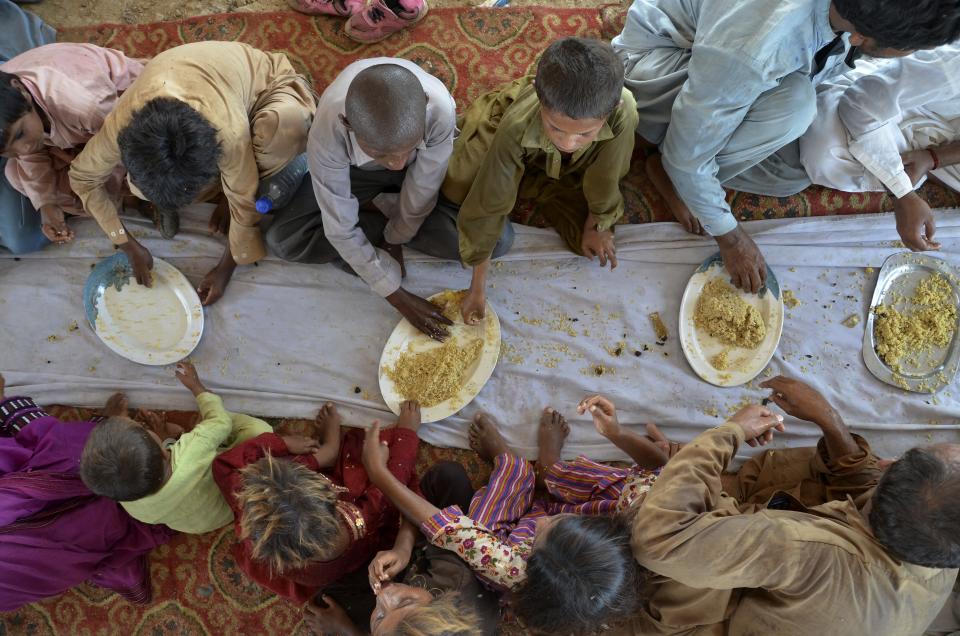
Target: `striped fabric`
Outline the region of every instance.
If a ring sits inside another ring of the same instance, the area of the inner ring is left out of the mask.
[[[9,437],[13,437],[29,423],[39,418],[50,416],[29,397],[14,396],[4,399],[0,404],[0,435]]]
[[[467,516],[456,506],[446,508],[422,524],[421,529],[433,544],[456,553],[469,564],[480,577],[498,589],[509,590],[525,580],[525,562],[531,553],[538,519],[559,514],[613,515],[638,502],[656,478],[655,474],[636,468],[616,468],[597,463],[582,456],[570,462],[558,462],[546,470],[544,478],[551,499],[535,498],[535,474],[530,462],[510,454],[501,454],[494,459],[494,466],[488,485],[474,494]]]

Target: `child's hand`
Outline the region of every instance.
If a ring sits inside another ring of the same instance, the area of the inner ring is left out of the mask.
[[[389,456],[389,449],[386,442],[380,440],[380,423],[376,419],[372,424],[370,428],[366,430],[363,447],[362,461],[368,475],[371,479],[387,470],[387,464]]]
[[[416,431],[420,428],[421,422],[421,413],[419,404],[415,401],[403,401],[400,406],[400,412],[397,424],[398,428],[404,428]]]
[[[4,399],[5,395],[5,379],[1,373],[0,375],[0,399]]]
[[[137,412],[137,416],[142,422],[142,426],[154,432],[161,441],[178,438],[183,432],[183,428],[171,422],[166,422],[162,416],[155,412],[140,408]]]
[[[313,453],[319,449],[320,445],[318,441],[301,435],[289,435],[281,437],[291,454],[299,455]]]
[[[383,582],[392,580],[406,568],[409,563],[411,555],[409,551],[405,553],[395,549],[378,552],[368,568],[368,576],[371,587],[375,594],[379,594]]]
[[[583,414],[588,411],[593,418],[596,429],[603,437],[610,438],[620,434],[620,427],[615,406],[609,399],[599,395],[596,395],[585,399],[577,407],[578,413]]]
[[[586,229],[583,234],[581,244],[581,250],[584,256],[592,260],[597,256],[601,267],[605,267],[609,263],[611,271],[617,267],[616,249],[613,232],[609,230],[599,231],[594,224]]]
[[[329,596],[321,595],[321,604],[316,602],[316,599],[310,601],[304,608],[304,620],[312,634],[357,634],[357,628],[344,609]]]
[[[189,362],[182,361],[176,364],[175,374],[177,378],[181,383],[185,387],[192,392],[195,396],[207,391],[204,385],[203,385],[193,364]]]

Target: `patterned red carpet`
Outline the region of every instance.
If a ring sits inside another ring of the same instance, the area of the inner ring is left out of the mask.
[[[462,108],[483,91],[533,70],[539,52],[554,38],[571,35],[611,38],[622,26],[625,11],[618,5],[600,9],[441,9],[432,11],[414,31],[405,31],[381,43],[365,47],[344,37],[342,20],[305,17],[294,13],[232,14],[150,25],[107,25],[60,30],[59,40],[88,42],[120,49],[130,55],[148,57],[182,43],[211,39],[243,41],[260,48],[284,51],[299,69],[312,77],[318,92],[348,63],[360,57],[399,56],[415,60],[446,83]],[[262,634],[305,635],[300,609],[267,593],[241,575],[228,552],[234,535],[229,528],[204,536],[181,536],[151,555],[154,602],[146,607],[137,607],[88,584],[62,595],[0,616],[0,636],[57,634],[178,636]],[[751,219],[872,212],[890,209],[886,195],[851,195],[813,187],[799,195],[781,199],[734,193],[733,206],[740,218]],[[668,220],[663,204],[643,172],[643,152],[638,150],[633,168],[624,185],[627,204],[626,224]],[[482,483],[491,469],[470,452],[424,446],[418,462],[424,467],[442,458],[464,463],[476,484]],[[957,206],[957,195],[939,186],[927,185],[924,194],[934,206]],[[63,408],[56,410],[63,419],[76,420],[85,416],[75,409]],[[538,224],[521,205],[515,220]],[[302,429],[308,422],[283,422],[284,429]],[[190,421],[194,413],[169,413],[168,417]]]

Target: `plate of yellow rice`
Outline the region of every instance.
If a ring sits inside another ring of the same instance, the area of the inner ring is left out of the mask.
[[[422,422],[439,421],[458,412],[474,399],[491,376],[498,360],[501,347],[501,333],[499,319],[493,307],[487,301],[484,318],[477,326],[463,323],[460,313],[460,305],[467,291],[446,290],[430,297],[430,301],[443,308],[444,315],[455,323],[448,329],[450,336],[442,343],[432,340],[414,327],[405,319],[401,320],[388,339],[381,356],[379,367],[379,381],[381,393],[387,406],[397,415],[400,411],[400,403],[411,399],[420,403]]]

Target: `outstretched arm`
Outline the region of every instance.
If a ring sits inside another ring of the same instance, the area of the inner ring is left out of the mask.
[[[632,431],[621,428],[617,416],[615,405],[608,398],[598,395],[583,399],[577,408],[580,414],[589,412],[593,418],[597,431],[630,456],[637,465],[641,468],[650,470],[658,468],[666,464],[668,457],[666,452],[660,448],[651,440]]]
[[[370,481],[390,500],[405,517],[419,526],[441,511],[425,499],[410,489],[389,470],[388,463],[390,452],[386,442],[380,441],[380,424],[377,420],[366,432],[362,459]]]

